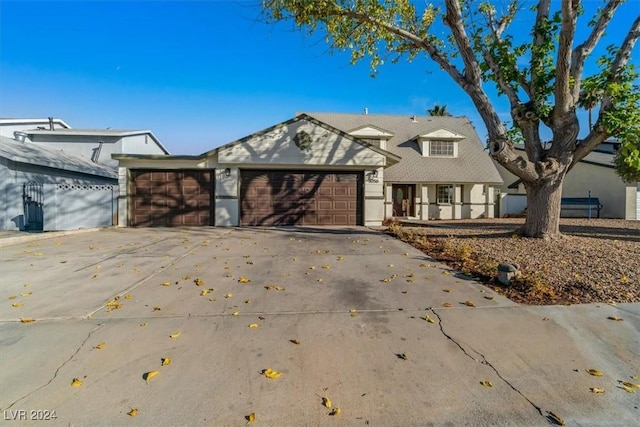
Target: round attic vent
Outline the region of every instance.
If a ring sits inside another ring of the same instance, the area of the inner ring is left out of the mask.
[[[297,147],[302,150],[305,150],[309,148],[312,142],[312,138],[311,137],[306,131],[302,130],[301,130],[296,133],[296,134],[294,138],[294,141]]]

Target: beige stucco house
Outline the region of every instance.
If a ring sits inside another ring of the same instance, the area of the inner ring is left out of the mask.
[[[563,184],[562,197],[569,198],[597,198],[602,205],[599,217],[606,218],[615,218],[631,220],[640,220],[640,183],[635,182],[631,183],[624,182],[617,174],[613,163],[617,142],[605,142],[588,155],[568,173]],[[497,168],[504,181],[504,185],[500,189],[498,204],[500,216],[522,213],[526,208],[526,192],[519,179],[504,168],[496,163]],[[585,217],[589,214],[586,209],[563,210],[561,212],[562,217]],[[516,148],[524,154],[524,147],[517,146]]]
[[[307,113],[303,113],[287,121],[197,156],[126,154],[113,154],[113,158],[119,162],[120,201],[119,205],[120,225],[142,226],[155,225],[380,225],[385,218],[400,217],[428,219],[493,217],[492,185],[503,183],[467,118]]]

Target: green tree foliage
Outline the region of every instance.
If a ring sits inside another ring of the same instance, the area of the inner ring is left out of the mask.
[[[428,114],[431,116],[451,116],[451,115],[447,110],[447,106],[445,105],[440,106],[442,105],[435,104],[433,108],[427,109]]]
[[[397,0],[262,0],[266,21],[292,20],[297,26],[309,32],[322,34],[333,49],[350,52],[352,64],[367,58],[373,76],[386,61],[413,60],[419,57],[431,60],[466,92],[487,127],[489,151],[495,160],[522,180],[527,191],[529,212],[523,231],[527,235],[547,237],[559,234],[560,195],[564,178],[571,168],[605,140],[616,137],[623,144],[616,161],[619,173],[625,180],[636,180],[640,174],[640,89],[637,83],[637,74],[630,60],[631,53],[640,35],[640,16],[633,0],[623,6],[624,0],[602,0],[602,6],[591,16],[586,16],[579,0],[540,0],[533,6],[526,0],[441,0],[438,6],[420,1]],[[632,21],[623,40],[613,40],[605,55],[597,61],[598,68],[587,66],[597,46],[602,44],[606,29],[621,6]],[[487,84],[495,85],[500,96],[509,101],[512,122],[511,130],[502,122],[486,92]],[[580,107],[591,108],[599,104],[597,119],[585,137],[578,139],[580,129],[576,111]],[[543,127],[549,128],[553,137],[549,144],[541,141],[540,134]],[[526,155],[515,149],[513,139],[516,135],[523,141]],[[578,28],[587,35],[578,41]],[[597,71],[585,76],[585,69]],[[529,32],[523,28],[530,23]]]

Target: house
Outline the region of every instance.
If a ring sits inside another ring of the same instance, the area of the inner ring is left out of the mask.
[[[117,205],[118,183],[116,170],[110,167],[95,163],[85,158],[71,155],[63,151],[32,143],[0,136],[0,226],[1,230],[39,231],[62,230],[111,226],[117,221]]]
[[[602,205],[599,217],[606,218],[617,218],[631,220],[640,220],[640,182],[629,183],[625,182],[615,173],[614,158],[619,143],[614,141],[607,141],[599,146],[581,161],[566,175],[563,185],[562,197],[597,198]],[[504,181],[504,185],[500,189],[498,200],[499,216],[519,214],[526,210],[526,194],[524,186],[518,178],[496,163],[498,170]],[[561,217],[588,217],[588,210],[561,210]],[[514,147],[525,156],[524,146]]]
[[[95,163],[102,164],[113,168],[117,168],[117,161],[113,160],[111,155],[117,153],[156,154],[169,154],[168,151],[151,131],[147,130],[80,129],[72,128],[62,120],[53,118],[43,119],[12,119],[2,118],[0,122],[0,135],[60,150],[74,156],[80,156],[90,160]]]
[[[113,158],[119,162],[119,224],[132,226],[213,225],[222,226],[257,225],[380,225],[384,219],[393,217],[436,218],[469,218],[490,217],[494,214],[492,186],[502,183],[499,174],[486,154],[470,122],[465,118],[302,113],[291,119],[197,156],[138,154],[113,154]]]

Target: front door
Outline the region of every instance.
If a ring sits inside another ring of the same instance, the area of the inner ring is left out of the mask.
[[[415,216],[414,193],[415,195],[415,184],[392,184],[393,202],[393,217],[410,217]]]

